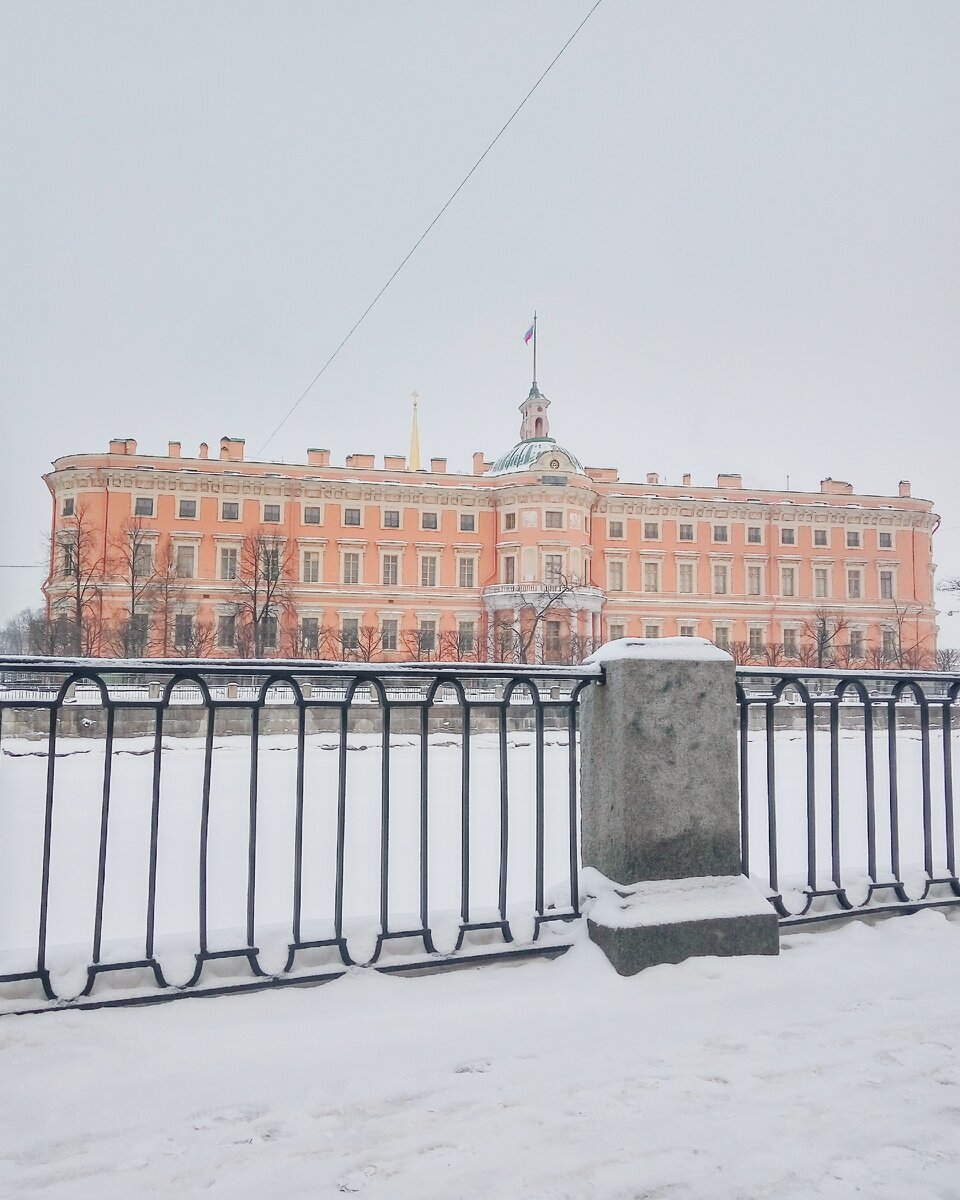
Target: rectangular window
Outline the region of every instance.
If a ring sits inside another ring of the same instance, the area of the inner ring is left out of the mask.
[[[303,510],[303,524],[321,525],[321,510],[320,506],[312,505],[306,505]]]
[[[549,620],[544,622],[544,658],[548,661],[557,661],[562,655],[562,626],[561,621]]]
[[[760,655],[763,651],[763,629],[753,627],[748,630],[748,646],[749,652],[753,655]]]
[[[63,500],[62,507],[62,516],[66,517],[70,517],[74,516],[75,510],[75,502],[73,497],[68,497]]]
[[[828,531],[824,529],[815,529],[813,533],[813,544],[817,547],[824,547],[828,546]]]
[[[387,618],[382,621],[381,630],[381,648],[385,651],[396,651],[398,646],[398,620],[394,618]]]
[[[193,640],[193,617],[189,614],[177,613],[175,617],[174,626],[174,644],[176,649],[183,650],[191,647]]]
[[[729,529],[727,525],[713,525],[713,540],[717,543],[727,543],[729,540]]]
[[[792,546],[796,545],[796,530],[791,527],[781,527],[780,532],[780,541],[781,545],[788,545]]]
[[[512,555],[503,559],[503,582],[507,584],[515,584],[516,560]]]
[[[864,631],[851,628],[849,645],[850,653],[850,657],[855,660],[861,660],[864,656]]]
[[[195,519],[197,515],[197,501],[193,499],[180,499],[178,503],[178,517],[182,519]]]
[[[343,525],[351,527],[359,527],[361,523],[361,509],[352,507],[343,507]]]
[[[360,556],[359,552],[345,552],[343,555],[343,580],[344,584],[358,584],[360,577]]]
[[[885,659],[892,660],[897,657],[897,645],[896,634],[893,629],[884,629],[882,632],[882,652]]]
[[[791,658],[795,658],[798,652],[797,633],[796,628],[784,628],[782,632],[783,642],[783,650],[786,657]]]
[[[222,520],[229,521],[239,520],[239,502],[233,501],[224,501],[222,504]]]
[[[892,600],[894,596],[893,571],[880,571],[880,598],[884,600]]]
[[[134,512],[135,516],[144,517],[152,517],[154,514],[154,500],[150,497],[136,497]]]
[[[545,512],[544,527],[548,529],[563,529],[563,516],[562,511],[549,510]]]
[[[280,523],[280,504],[265,504],[263,507],[263,523]]]
[[[426,555],[421,558],[421,587],[428,588],[432,588],[437,586],[437,557],[432,555]]]
[[[558,587],[562,584],[563,568],[563,554],[547,554],[545,557],[545,582],[548,587]]]
[[[861,544],[861,535],[859,531],[853,530],[848,530],[846,534],[846,544],[847,548],[860,548]]]
[[[622,520],[609,520],[609,535],[610,539],[622,539],[624,536],[624,526]]]
[[[263,641],[264,647],[272,649],[276,648],[278,644],[279,626],[277,615],[267,613],[263,616]]]
[[[344,617],[341,623],[341,640],[342,646],[345,651],[349,651],[358,650],[360,643],[360,630],[358,618],[348,618]]]
[[[730,641],[729,630],[728,626],[716,626],[714,632],[714,644],[719,648],[723,650],[729,650]]]
[[[470,654],[474,653],[476,646],[476,625],[474,621],[463,620],[458,625],[458,634],[459,652],[462,654]]]
[[[824,567],[814,567],[814,594],[817,599],[828,598],[830,593],[829,580],[829,569]]]
[[[891,549],[893,544],[893,536],[891,532],[885,531],[881,531],[879,534],[879,549]]]
[[[726,565],[714,565],[713,570],[713,590],[714,594],[728,594],[729,570]]]
[[[624,581],[624,564],[618,561],[608,562],[608,590],[614,592],[619,592],[623,591]]]
[[[644,637],[648,639],[655,639],[660,637],[660,626],[655,624],[646,624],[644,627]]]
[[[140,543],[133,546],[132,569],[133,576],[137,578],[145,578],[151,574],[153,563],[152,545]]]
[[[193,578],[195,574],[195,562],[196,554],[195,547],[181,545],[176,548],[175,574],[179,578]]]
[[[849,569],[847,572],[847,590],[848,598],[853,599],[862,599],[862,577],[860,569]]]
[[[219,616],[217,627],[217,644],[219,648],[230,648],[234,646],[236,641],[236,618],[234,614]]]
[[[621,623],[608,623],[608,637],[611,641],[623,639],[625,636],[625,625]]]
[[[425,512],[421,514],[421,528],[428,531],[437,530],[439,524],[437,512]]]
[[[127,641],[127,653],[133,656],[139,657],[145,654],[147,641],[149,622],[148,613],[133,613],[130,618]]]
[[[387,554],[383,556],[382,565],[382,581],[384,585],[390,586],[394,586],[398,585],[399,577],[399,554]]]
[[[319,637],[320,633],[319,624],[319,618],[315,617],[304,617],[301,621],[301,641],[304,650],[316,652],[319,648]]]
[[[643,565],[643,588],[644,592],[655,593],[660,591],[660,565],[656,562],[645,562]]]
[[[792,567],[781,567],[781,595],[786,598],[793,598],[797,596],[796,579],[796,568]]]
[[[694,592],[694,564],[690,562],[680,562],[677,568],[677,589],[679,593],[684,593],[689,594]]]
[[[682,623],[679,626],[679,636],[684,637],[692,637],[696,636],[695,632],[695,628],[694,624]]]
[[[757,565],[748,565],[747,570],[747,594],[753,596],[758,596],[762,594],[762,568]]]
[[[694,526],[691,524],[679,524],[678,529],[678,539],[681,541],[688,541],[692,542],[694,539]]]
[[[238,552],[237,548],[222,548],[220,552],[220,578],[223,580],[236,580],[238,572]]]
[[[750,544],[762,544],[762,527],[758,526],[747,526],[747,542]]]
[[[512,531],[516,529],[517,525],[517,516],[515,512],[506,512],[503,517],[503,527],[505,531]]]
[[[475,532],[476,528],[476,515],[472,513],[461,513],[459,520],[459,527],[461,532]]]
[[[77,563],[76,546],[74,542],[70,541],[61,542],[61,573],[65,576],[70,576],[76,574],[77,570]]]
[[[433,620],[421,620],[419,627],[419,647],[422,652],[431,653],[435,651],[436,647],[436,622]]]
[[[660,526],[659,522],[644,522],[644,540],[660,540]]]
[[[459,586],[462,588],[473,588],[475,585],[475,560],[472,558],[461,558],[459,561]]]
[[[264,578],[270,581],[276,581],[280,576],[281,571],[280,550],[278,547],[263,547],[261,551],[261,565]]]
[[[400,529],[400,510],[383,510],[382,525],[385,528]]]
[[[303,551],[303,559],[302,578],[304,583],[320,583],[320,551]]]

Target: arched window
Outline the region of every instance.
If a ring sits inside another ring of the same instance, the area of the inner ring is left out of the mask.
[[[535,436],[539,438],[543,436],[543,420],[541,417],[537,417],[535,421]]]

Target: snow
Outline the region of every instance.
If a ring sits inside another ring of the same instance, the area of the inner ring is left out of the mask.
[[[698,959],[620,979],[595,947],[582,940],[559,960],[403,980],[357,971],[325,987],[173,1003],[158,1007],[0,1019],[0,1195],[55,1200],[128,1200],[132,1197],[322,1198],[356,1194],[368,1200],[596,1200],[749,1200],[869,1197],[873,1200],[928,1200],[956,1196],[960,1167],[960,924],[929,911],[915,916],[787,936],[780,958]]]
[[[594,868],[585,868],[581,876],[581,889],[592,901],[583,910],[594,922],[609,928],[638,928],[692,921],[771,914],[771,908],[763,894],[744,876],[717,876],[676,880],[647,881],[626,887],[608,879]]]
[[[597,665],[617,661],[650,660],[692,661],[717,661],[732,662],[731,656],[706,639],[698,637],[674,637],[650,638],[628,637],[605,643],[584,661],[585,666]]]

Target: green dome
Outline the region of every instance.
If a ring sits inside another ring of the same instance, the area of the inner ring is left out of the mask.
[[[583,468],[578,459],[569,451],[557,444],[553,438],[544,437],[521,440],[509,451],[497,460],[488,474],[492,476],[513,473],[525,472],[531,470],[540,458],[548,452],[559,452],[568,459],[575,473],[583,473]]]

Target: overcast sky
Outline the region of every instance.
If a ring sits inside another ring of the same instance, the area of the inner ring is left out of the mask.
[[[494,457],[515,442],[531,369],[522,335],[539,309],[539,384],[552,401],[552,433],[590,465],[617,465],[628,480],[650,470],[709,484],[718,471],[740,471],[755,486],[816,488],[824,475],[850,480],[859,492],[891,493],[905,477],[944,517],[934,548],[943,573],[960,574],[960,457],[957,383],[960,378],[960,5],[954,0],[787,2],[605,0],[324,377],[273,441],[265,457],[302,462],[306,446],[330,447],[337,462],[348,452],[406,453],[412,389],[420,391],[423,451],[466,468],[475,449]],[[591,6],[592,0],[109,3],[0,0],[0,383],[3,564],[40,561],[51,510],[41,475],[57,455],[105,449],[110,436],[135,436],[145,452],[242,435],[253,456]],[[0,570],[0,618],[40,601],[41,570]],[[944,623],[946,643],[960,644],[960,619]]]

